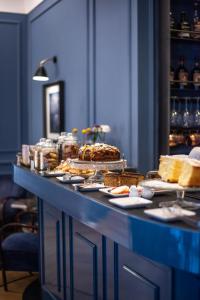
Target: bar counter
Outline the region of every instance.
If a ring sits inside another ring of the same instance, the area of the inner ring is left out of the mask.
[[[37,196],[39,200],[40,230],[41,277],[44,299],[118,299],[130,299],[147,300],[156,299],[169,300],[200,299],[200,231],[192,228],[182,222],[163,223],[152,219],[143,213],[144,209],[121,209],[109,204],[108,197],[99,192],[76,192],[71,185],[58,182],[57,179],[43,177],[23,167],[14,166],[14,181]],[[152,207],[157,207],[159,202],[170,200],[175,197],[170,194],[154,197]],[[54,271],[48,270],[49,263]],[[196,217],[200,217],[199,212]]]

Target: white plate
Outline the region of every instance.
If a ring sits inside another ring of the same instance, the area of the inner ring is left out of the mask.
[[[62,177],[56,177],[60,182],[65,183],[76,183],[80,182],[79,183],[84,181],[86,179],[80,176],[72,176],[68,178],[66,177],[65,179],[65,176],[60,176]]]
[[[98,191],[100,189],[105,187],[104,184],[92,183],[90,184],[73,184],[73,185],[76,190],[88,192],[86,191]]]
[[[196,215],[196,213],[188,210],[182,209],[177,209],[179,210],[173,209],[175,210],[170,210],[167,208],[155,208],[157,209],[152,209],[144,210],[144,213],[151,217],[167,222],[177,220],[183,216],[188,216],[188,217]]]
[[[62,176],[66,174],[65,172],[59,171],[39,171],[39,173],[41,176],[48,177],[53,177]]]
[[[129,193],[123,194],[112,194],[111,191],[113,188],[103,188],[105,189],[100,189],[99,191],[109,196],[117,198],[125,197],[129,196]]]
[[[146,180],[139,182],[140,186],[152,189],[160,190],[177,191],[182,191],[195,192],[200,191],[200,187],[183,187],[176,183],[172,183],[161,181],[163,180],[152,179],[154,180],[149,179],[151,180]]]
[[[135,208],[144,207],[149,205],[153,203],[151,202],[153,201],[138,197],[127,197],[125,198],[109,199],[108,201],[112,204],[113,204],[122,208]]]

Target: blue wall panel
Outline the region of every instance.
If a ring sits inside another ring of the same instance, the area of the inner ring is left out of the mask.
[[[153,17],[154,1],[117,0],[46,0],[29,15],[28,23],[29,29],[29,135],[30,143],[34,143],[43,135],[42,84],[30,80],[40,60],[55,55],[59,56],[56,68],[52,63],[47,66],[51,81],[60,80],[65,80],[65,127],[67,131],[74,127],[82,128],[96,123],[100,124],[105,123],[111,125],[112,131],[107,141],[117,145],[125,155],[130,165],[139,167],[143,170],[153,168],[155,159],[154,120],[153,116],[155,96],[153,92],[154,88],[154,71],[152,67],[154,60],[153,52],[154,32],[152,21]],[[143,11],[143,18],[138,17]]]
[[[24,15],[0,13],[0,38],[1,42],[0,53],[0,64],[1,68],[0,77],[1,104],[0,111],[0,173],[2,174],[11,172],[11,164],[15,159],[16,152],[20,150],[22,143],[27,142],[27,136],[26,103],[27,99],[25,99],[26,93],[26,69],[27,65],[26,58],[26,49],[25,45],[26,41],[26,18]]]

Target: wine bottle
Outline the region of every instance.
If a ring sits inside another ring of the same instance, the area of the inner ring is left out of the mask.
[[[176,76],[180,83],[179,84],[180,89],[183,89],[188,86],[189,73],[185,66],[185,58],[182,56],[181,56],[179,61],[179,65],[176,71],[177,76]]]
[[[193,32],[192,37],[197,39],[200,38],[200,25],[199,10],[199,4],[196,0],[194,3],[194,8],[193,23],[193,31],[197,32],[198,34],[194,33]]]
[[[195,58],[195,62],[194,67],[192,71],[192,79],[194,86],[195,89],[198,90],[200,86],[200,66],[199,59]]]
[[[178,36],[181,38],[190,38],[190,25],[188,21],[187,15],[184,11],[182,12],[181,13],[180,20],[179,29],[182,31],[178,33]]]

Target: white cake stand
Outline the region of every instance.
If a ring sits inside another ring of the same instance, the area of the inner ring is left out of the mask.
[[[95,171],[94,175],[90,176],[88,179],[89,182],[103,182],[103,174],[105,171],[116,170],[123,170],[126,166],[127,168],[127,161],[123,159],[117,161],[95,162],[97,161],[82,161],[78,159],[71,159],[70,158],[69,163],[72,168],[83,170],[93,170]]]

